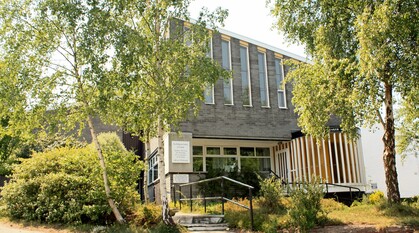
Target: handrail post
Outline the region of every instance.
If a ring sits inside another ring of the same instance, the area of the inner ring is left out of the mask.
[[[349,188],[351,201],[353,200],[352,193],[352,188],[351,187]]]
[[[192,212],[192,203],[193,205],[192,196],[192,185],[188,186],[190,187],[190,191],[189,189],[190,193],[189,197],[190,195],[190,212]]]
[[[204,213],[208,212],[207,211],[206,204],[206,197],[205,193],[206,195],[205,190],[205,186],[203,189],[204,206]]]
[[[181,189],[183,187],[179,186],[179,208],[181,211],[182,203],[181,198],[182,198],[181,194],[181,192],[182,194]]]
[[[222,205],[222,215],[224,215],[224,179],[221,179],[221,183],[222,195],[221,199]]]
[[[254,224],[253,213],[252,196],[252,190],[253,189],[249,188],[249,200],[250,204],[249,202],[250,207],[249,205],[251,224],[251,229],[253,232],[254,228]]]
[[[176,194],[176,189],[174,183],[172,186],[172,190],[173,196],[174,206],[177,207]]]

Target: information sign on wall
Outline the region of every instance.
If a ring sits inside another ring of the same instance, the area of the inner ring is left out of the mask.
[[[173,183],[189,183],[189,175],[187,174],[173,174]]]
[[[188,141],[172,141],[172,163],[190,163],[190,142]]]

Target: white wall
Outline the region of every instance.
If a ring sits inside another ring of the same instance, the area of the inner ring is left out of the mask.
[[[367,183],[376,183],[378,189],[386,193],[386,189],[384,172],[384,168],[382,156],[384,147],[382,142],[383,130],[381,127],[375,127],[372,129],[361,128],[361,136],[365,166]],[[401,197],[411,197],[419,194],[419,159],[413,155],[408,155],[402,162],[401,156],[397,155],[396,163],[398,175],[399,186]]]

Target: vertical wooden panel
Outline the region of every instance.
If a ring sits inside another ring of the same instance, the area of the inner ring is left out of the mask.
[[[292,156],[290,154],[290,147],[288,143],[288,146],[286,150],[287,152],[287,162],[288,172],[287,177],[287,181],[288,183],[291,178],[291,172]]]
[[[343,141],[343,145],[345,152],[345,157],[347,164],[347,182],[351,183],[353,182],[352,175],[352,164],[350,160],[350,156],[348,152],[347,142],[347,138],[345,133],[344,135],[342,132]]]
[[[336,144],[336,146],[339,146],[339,149],[341,161],[341,169],[343,176],[343,183],[347,183],[346,166],[345,158],[342,143],[343,145],[342,139],[342,135],[341,133],[335,133],[335,135],[337,134],[338,136],[339,144]]]
[[[349,150],[352,157],[351,156],[351,160],[353,165],[353,173],[354,177],[353,175],[354,181],[352,182],[356,183],[360,183],[359,181],[359,177],[357,173],[356,157],[354,153],[353,146],[353,140],[352,138],[349,142]]]
[[[323,158],[324,163],[323,167],[325,171],[325,174],[327,182],[332,182],[331,178],[330,180],[329,177],[329,172],[327,171],[330,171],[330,166],[328,166],[329,162],[328,164],[327,153],[327,149],[325,144],[325,140],[323,139],[322,138],[322,142]]]
[[[318,164],[316,162],[315,157],[315,153],[314,149],[315,145],[313,142],[313,140],[312,136],[310,136],[311,152],[312,164],[313,168],[313,172],[314,176],[320,176],[316,170],[317,168],[318,170]]]
[[[300,182],[304,180],[304,175],[302,162],[303,162],[301,158],[301,154],[300,147],[301,147],[300,143],[300,139],[297,139],[296,142],[296,146],[298,153],[297,151],[298,158],[297,156],[298,161],[298,165],[299,179]]]
[[[340,178],[340,172],[341,172],[339,159],[338,158],[338,152],[337,148],[338,146],[337,142],[338,143],[336,139],[336,133],[333,133],[334,141],[334,148],[335,156],[336,162],[335,160],[336,165],[337,179],[338,180],[337,183],[342,183],[342,180]]]
[[[291,183],[295,181],[295,162],[294,158],[295,152],[293,150],[293,141],[292,139],[290,143],[289,141],[289,149],[288,147],[290,162],[290,170],[289,168],[290,176],[290,180],[287,182],[291,182]]]
[[[361,181],[362,183],[366,183],[365,177],[364,162],[362,151],[362,149],[359,142],[356,142],[356,149],[358,156],[357,156],[359,160],[359,164]]]
[[[300,182],[302,179],[301,163],[299,155],[298,143],[298,139],[294,139],[294,148],[296,153],[295,154],[296,167],[296,171],[297,177],[296,182]]]
[[[320,149],[321,145],[318,140],[317,138],[315,141],[315,142],[317,150],[317,160],[318,170],[320,178],[322,181],[326,179],[326,176],[324,172],[323,167],[324,167],[321,161],[321,156]]]
[[[310,156],[309,149],[308,137],[306,136],[302,137],[304,138],[305,150],[306,148],[304,156],[306,160],[307,164],[307,169],[308,181],[311,181],[311,176],[312,176]]]
[[[335,174],[333,165],[333,161],[332,156],[333,156],[331,148],[331,134],[329,134],[328,142],[328,146],[329,156],[328,156],[330,163],[331,171],[332,183],[338,183],[338,181],[335,181],[335,177],[334,173]]]

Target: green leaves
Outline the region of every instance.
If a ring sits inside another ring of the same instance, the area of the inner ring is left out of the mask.
[[[277,17],[277,25],[279,29],[285,32],[289,39],[300,41],[306,45],[308,53],[312,55],[314,61],[310,64],[298,65],[294,71],[290,72],[288,80],[295,84],[293,92],[293,102],[300,117],[299,123],[305,132],[317,136],[325,136],[327,130],[326,121],[333,115],[340,117],[342,121],[341,127],[346,131],[352,132],[358,127],[364,125],[368,126],[380,122],[380,116],[376,114],[382,106],[384,99],[384,83],[390,83],[402,97],[409,95],[413,89],[417,90],[418,82],[418,29],[412,25],[419,23],[418,14],[411,13],[419,11],[418,5],[413,1],[404,1],[392,0],[375,2],[371,1],[302,1],[275,1],[272,10],[272,14]],[[414,106],[418,104],[417,101],[409,103]]]
[[[106,217],[110,215],[111,211],[108,205],[101,177],[101,170],[97,163],[97,157],[93,145],[82,148],[74,148],[66,147],[58,148],[45,152],[34,154],[32,158],[22,160],[22,163],[16,166],[11,181],[2,189],[2,194],[11,215],[18,218],[48,222],[80,223],[87,220],[100,223]],[[108,167],[110,181],[113,192],[113,197],[122,211],[129,211],[132,201],[138,198],[136,190],[136,182],[143,166],[135,154],[124,149],[118,137],[114,134],[106,134],[98,137],[102,143],[105,157]]]
[[[114,68],[109,80],[111,85],[101,86],[103,95],[100,104],[113,111],[107,111],[106,121],[120,125],[127,131],[138,134],[143,131],[144,140],[157,135],[157,116],[161,117],[167,129],[187,117],[199,107],[201,103],[196,100],[202,100],[205,86],[212,84],[219,78],[229,76],[224,70],[207,56],[209,41],[212,33],[205,26],[210,25],[216,25],[217,21],[221,21],[223,12],[219,10],[215,13],[205,12],[195,25],[187,24],[188,29],[184,29],[184,22],[178,19],[188,20],[187,8],[189,1],[162,1],[150,1],[143,9],[134,8],[127,14],[129,18],[125,24],[120,27],[115,38],[115,56],[112,62]]]

